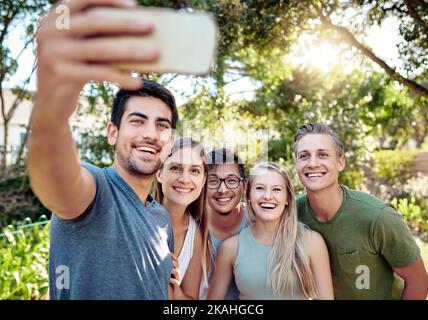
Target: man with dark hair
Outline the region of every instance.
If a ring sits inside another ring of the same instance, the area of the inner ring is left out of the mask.
[[[57,29],[54,24],[55,14],[53,10],[46,16],[38,33],[38,90],[31,120],[31,133],[29,145],[28,168],[32,188],[43,204],[52,211],[49,269],[51,299],[167,299],[169,282],[173,265],[170,253],[173,249],[172,228],[168,212],[149,195],[153,178],[161,163],[161,152],[167,153],[173,138],[173,130],[178,120],[174,97],[166,88],[153,81],[135,79],[110,67],[111,62],[122,60],[151,62],[155,57],[152,49],[147,51],[92,38],[91,35],[123,32],[148,33],[151,26],[138,21],[117,19],[104,11],[94,13],[94,1],[84,0],[67,1],[71,14],[71,30]],[[90,80],[118,82],[124,88],[117,93],[113,108],[112,119],[107,128],[108,142],[116,148],[113,166],[102,169],[87,163],[80,163],[68,122],[76,107],[77,101],[84,84]],[[95,1],[99,5],[129,7],[129,2],[118,0]],[[91,24],[93,12],[99,21],[96,25]]]
[[[339,174],[345,167],[344,147],[335,134],[328,126],[317,123],[308,123],[299,128],[295,136],[295,150],[297,173],[307,193],[297,199],[299,219],[324,237],[329,250],[333,280],[335,299],[392,299],[393,271],[405,281],[402,299],[426,299],[428,290],[428,277],[417,245],[409,229],[393,206],[367,193],[354,190],[338,183]]]
[[[245,186],[246,182],[244,165],[238,156],[230,150],[223,148],[211,151],[208,155],[207,198],[207,205],[208,224],[213,250],[213,264],[219,247],[222,241],[238,233],[249,224],[246,211],[245,203],[240,201],[245,193]],[[234,280],[233,280],[226,296],[226,300],[238,300],[239,294]],[[207,292],[207,285],[202,279],[200,298],[205,299]]]
[[[124,112],[127,101],[133,96],[149,97],[156,98],[162,101],[171,109],[172,117],[172,121],[171,126],[175,129],[178,121],[178,114],[177,109],[175,103],[175,99],[169,91],[159,84],[157,82],[149,80],[144,80],[144,88],[134,91],[122,90],[118,91],[113,102],[111,118],[111,122],[118,128],[120,128],[120,121]]]

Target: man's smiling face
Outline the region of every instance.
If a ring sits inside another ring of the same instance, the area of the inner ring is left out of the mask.
[[[343,155],[338,155],[333,138],[327,134],[307,134],[298,141],[296,147],[296,166],[299,177],[308,192],[314,192],[324,190],[338,185],[338,179],[339,173],[345,168],[345,160]]]
[[[244,193],[244,183],[245,182],[241,181],[236,189],[231,189],[226,186],[223,180],[219,187],[215,189],[207,188],[207,202],[211,209],[222,215],[228,215],[233,209],[237,207]],[[241,178],[237,164],[219,164],[208,170],[208,184],[210,181],[210,179],[224,179],[228,177],[236,177]]]
[[[126,108],[121,120],[119,129],[110,122],[108,129],[109,144],[115,145],[115,156],[121,166],[131,174],[144,176],[149,175],[153,175],[159,168],[161,163],[160,154],[163,147],[166,143],[170,142],[172,137],[171,118],[172,117],[170,109],[162,100],[150,97],[142,97],[134,96],[127,101]]]

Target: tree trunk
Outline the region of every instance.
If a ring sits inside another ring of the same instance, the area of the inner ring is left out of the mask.
[[[21,160],[23,160],[23,156],[25,147],[27,145],[28,137],[29,133],[30,125],[27,125],[26,128],[25,137],[21,142],[18,153],[17,154],[16,160],[14,164],[15,167],[19,167]]]
[[[2,152],[1,171],[1,173],[0,177],[5,177],[7,174],[7,153],[8,141],[8,137],[9,127],[8,129],[9,123],[9,119],[3,119],[4,121],[3,127],[4,127],[3,147]]]

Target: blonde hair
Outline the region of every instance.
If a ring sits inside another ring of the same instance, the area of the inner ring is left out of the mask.
[[[202,268],[205,281],[208,281],[208,275],[210,271],[211,261],[211,242],[208,229],[208,221],[205,213],[206,189],[207,179],[205,179],[205,183],[198,198],[187,206],[186,210],[196,222],[202,234],[202,239],[203,243],[202,250]],[[199,154],[203,162],[204,170],[204,174],[206,177],[208,170],[208,162],[206,158],[204,147],[201,143],[190,138],[178,138],[174,144],[171,151],[170,156],[176,152],[185,148],[188,147],[199,150]],[[164,197],[162,189],[162,184],[157,181],[155,196],[156,201],[162,204]],[[162,164],[159,170],[163,169],[164,164]]]
[[[304,233],[306,228],[302,223],[298,222],[294,188],[287,172],[280,164],[272,162],[266,162],[255,166],[251,171],[248,183],[246,194],[248,206],[248,212],[252,219],[256,218],[250,201],[250,194],[255,175],[255,171],[259,169],[264,169],[273,171],[281,175],[284,179],[288,196],[288,204],[285,208],[280,220],[278,229],[273,246],[268,258],[268,272],[267,283],[268,287],[272,288],[275,295],[287,295],[294,292],[294,281],[298,281],[298,286],[303,294],[308,299],[314,299],[319,298],[310,264],[310,260],[305,247]]]

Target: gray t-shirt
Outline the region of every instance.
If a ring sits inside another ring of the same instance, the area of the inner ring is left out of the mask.
[[[73,220],[63,220],[52,214],[50,234],[51,239],[50,246],[49,272],[50,282],[50,296],[51,300],[64,299],[127,299],[131,300],[144,299],[160,300],[168,298],[168,285],[172,268],[172,262],[169,252],[173,250],[173,234],[169,213],[149,195],[147,200],[151,203],[145,207],[131,188],[115,171],[112,167],[102,169],[83,162],[82,166],[89,170],[93,176],[96,184],[96,194],[94,200],[81,216]]]

